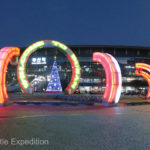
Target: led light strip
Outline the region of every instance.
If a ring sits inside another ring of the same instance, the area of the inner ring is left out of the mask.
[[[20,85],[23,91],[28,94],[29,93],[29,89],[32,88],[32,90],[34,90],[31,86],[28,80],[27,81],[26,70],[26,64],[30,55],[35,51],[39,49],[39,48],[46,47],[55,47],[59,48],[59,50],[65,54],[69,60],[71,64],[72,68],[72,75],[71,80],[66,89],[64,90],[66,90],[68,94],[73,94],[77,88],[80,80],[80,76],[81,72],[80,66],[77,58],[70,48],[63,44],[57,41],[51,40],[42,40],[44,41],[40,41],[33,44],[26,49],[20,58],[17,69],[17,77]]]
[[[114,103],[118,103],[119,99],[120,99],[122,84],[122,79],[121,70],[119,65],[117,61],[112,55],[104,53],[96,52],[94,53],[93,54],[93,61],[96,62],[101,63],[104,68],[106,76],[106,87],[103,97],[103,102],[106,103],[110,104]]]
[[[17,47],[5,47],[1,49],[0,50],[0,105],[3,105],[5,101],[5,99],[8,99],[8,96],[6,86],[6,74],[8,65],[12,57],[17,56],[21,55],[20,54],[20,49]]]
[[[135,72],[136,75],[141,76],[145,78],[149,86],[149,88],[148,92],[146,96],[148,98],[150,98],[150,75],[147,73],[150,73],[150,65],[143,63],[136,63],[135,66],[136,69]],[[145,72],[146,71],[148,72]]]
[[[150,72],[150,65],[143,63],[136,63],[135,66],[136,69],[140,69]]]

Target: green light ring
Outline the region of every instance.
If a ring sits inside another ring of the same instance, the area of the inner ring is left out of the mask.
[[[31,87],[33,89],[30,84],[27,78],[26,73],[26,64],[30,55],[34,52],[40,48],[47,47],[56,47],[60,49],[67,57],[69,56],[71,58],[70,63],[71,61],[72,71],[75,74],[72,74],[72,76],[71,80],[66,89],[67,93],[72,94],[73,94],[76,89],[78,86],[80,79],[81,69],[77,58],[70,48],[69,48],[65,45],[57,41],[51,40],[42,40],[44,41],[39,41],[35,43],[34,43],[27,48],[24,52],[20,58],[17,69],[17,77],[20,85],[23,91],[28,94]]]

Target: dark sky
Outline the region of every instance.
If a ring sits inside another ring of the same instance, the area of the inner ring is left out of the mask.
[[[0,47],[7,46],[27,46],[37,41],[46,39],[59,41],[65,44],[82,45],[95,45],[120,45],[143,46],[150,46],[150,0],[0,0]]]

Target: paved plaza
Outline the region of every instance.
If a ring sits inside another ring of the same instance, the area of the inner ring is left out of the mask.
[[[150,105],[133,106],[105,107],[97,105],[95,106],[48,106],[12,105],[0,108],[0,138],[10,141],[7,145],[1,144],[0,149],[5,150],[11,149],[20,150],[33,149],[38,150],[104,150],[146,150],[150,149]],[[22,145],[12,145],[10,142],[13,138],[18,139],[25,140],[29,140],[33,138],[37,138],[41,140],[46,140],[49,142],[48,145],[34,145],[30,146]]]

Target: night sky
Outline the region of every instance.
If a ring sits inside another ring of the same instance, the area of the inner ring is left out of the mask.
[[[150,46],[150,0],[0,0],[0,47],[7,46],[28,46],[36,41],[48,39],[49,40],[56,40],[68,45],[118,45],[141,46]]]

